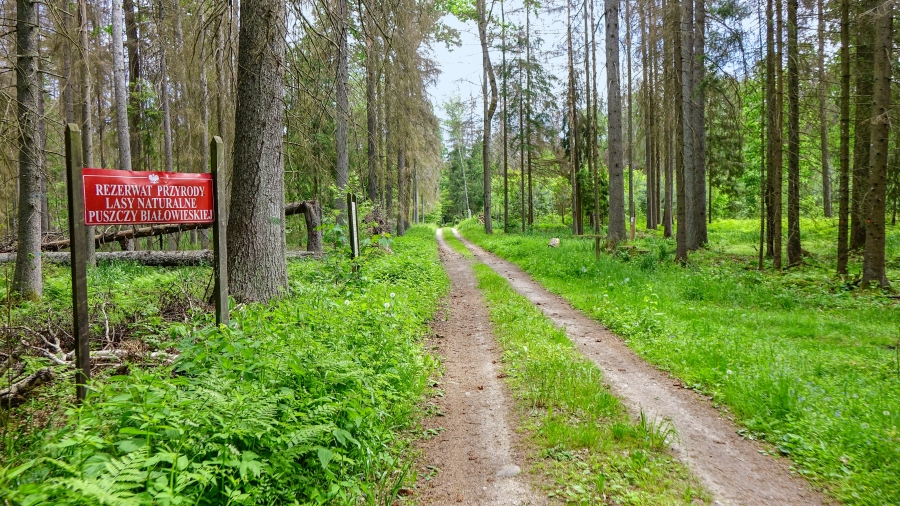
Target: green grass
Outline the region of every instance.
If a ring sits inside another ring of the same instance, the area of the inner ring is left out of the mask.
[[[638,247],[650,253],[637,254],[623,250],[595,261],[592,242],[563,235],[561,248],[546,248],[548,234],[485,235],[476,223],[464,223],[462,233],[483,247],[519,265],[549,289],[624,337],[630,346],[649,361],[679,377],[687,385],[712,395],[716,403],[726,406],[744,424],[743,435],[772,442],[773,451],[791,456],[795,468],[848,504],[900,504],[900,304],[877,291],[856,290],[833,274],[826,248],[832,229],[805,226],[809,239],[804,246],[816,255],[803,267],[780,272],[754,270],[752,222],[716,222],[710,229],[711,248],[691,255],[691,263],[684,268],[673,265],[674,242],[651,235],[638,241]],[[896,264],[899,232],[891,228],[889,258]],[[890,269],[889,278],[897,280],[897,269]]]
[[[602,383],[602,373],[595,365],[578,352],[562,330],[558,329],[530,302],[514,292],[503,278],[483,264],[476,264],[475,270],[479,285],[489,304],[493,328],[503,350],[503,362],[508,382],[519,404],[522,422],[535,446],[536,472],[550,476],[552,482],[545,486],[548,496],[579,504],[693,504],[694,499],[703,500],[707,498],[691,478],[685,466],[676,461],[667,450],[667,440],[672,434],[671,426],[641,418],[637,424],[631,422],[619,402]]]
[[[464,246],[462,242],[453,235],[452,228],[442,228],[442,234],[445,242],[454,250],[466,258],[470,259],[474,258],[473,254]]]
[[[228,504],[390,504],[411,470],[409,441],[428,377],[438,365],[424,350],[421,337],[449,284],[434,251],[434,228],[416,227],[394,242],[395,255],[368,254],[354,274],[349,261],[336,255],[320,260],[289,263],[290,294],[272,304],[248,304],[232,309],[232,326],[219,328],[208,325],[208,313],[167,329],[181,355],[173,366],[152,368],[132,367],[129,374],[97,379],[85,404],[68,407],[65,416],[42,425],[30,424],[40,409],[18,408],[25,417],[3,423],[3,454],[0,458],[0,496],[14,504],[216,505]],[[47,280],[62,287],[67,273],[60,269]],[[72,386],[61,377],[51,389],[69,391]],[[121,279],[102,266],[93,276]],[[154,269],[112,266],[140,273]],[[135,297],[145,289],[133,288]]]

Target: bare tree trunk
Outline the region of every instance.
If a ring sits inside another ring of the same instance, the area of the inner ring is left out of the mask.
[[[238,61],[238,75],[235,142],[233,158],[232,196],[228,224],[228,267],[231,292],[238,301],[267,301],[281,294],[287,287],[284,200],[284,173],[282,147],[283,125],[283,73],[285,46],[285,23],[286,9],[284,0],[256,0],[241,2]]]
[[[349,53],[347,37],[349,18],[349,9],[347,0],[337,0],[337,22],[336,31],[338,50],[338,62],[335,86],[336,100],[336,107],[335,118],[336,126],[335,143],[337,155],[335,181],[338,193],[334,202],[334,207],[340,211],[337,219],[339,223],[344,223],[346,212],[346,205],[345,196],[349,182],[349,132],[348,128],[349,116],[349,74],[348,67]]]
[[[822,166],[823,196],[823,205],[824,215],[827,219],[832,217],[832,197],[828,137],[828,117],[826,109],[826,90],[827,84],[825,78],[825,17],[823,0],[817,0],[818,26],[818,52],[819,108],[820,143]]]
[[[678,220],[678,230],[684,227],[686,246],[688,250],[695,250],[700,246],[694,244],[694,227],[698,213],[698,205],[694,188],[694,136],[692,130],[694,126],[694,103],[693,60],[694,0],[681,0],[680,5],[680,18],[681,52],[682,71],[681,80],[683,102],[680,103],[683,110],[683,138],[678,141],[683,143],[685,208],[685,221]],[[699,205],[702,209],[705,199],[701,199]]]
[[[132,170],[130,137],[127,108],[128,98],[125,75],[122,16],[122,0],[112,0],[112,45],[115,95],[119,159],[119,169],[124,170]]]
[[[142,120],[142,104],[140,98],[142,91],[142,70],[137,21],[138,14],[134,0],[123,0],[125,28],[127,38],[125,44],[128,51],[129,61],[129,89],[130,93],[128,97],[130,134],[134,134],[129,137],[133,165],[136,170],[144,170],[145,165],[142,132],[141,126]]]
[[[787,21],[788,51],[788,128],[789,132],[788,149],[788,238],[787,253],[789,265],[796,265],[802,261],[800,230],[800,197],[799,193],[800,181],[800,164],[799,147],[800,142],[799,125],[799,80],[798,65],[799,51],[797,37],[797,18],[798,0],[787,0],[788,22]]]
[[[854,135],[854,151],[852,175],[850,242],[850,250],[858,250],[864,247],[866,239],[865,210],[863,206],[869,179],[870,143],[871,139],[871,99],[873,91],[873,46],[874,32],[871,24],[857,21],[856,26],[856,51],[854,75],[856,76],[856,103]],[[876,6],[876,0],[859,0],[855,3],[858,15],[869,11]]]
[[[200,44],[200,54],[199,58],[200,62],[199,71],[200,95],[201,131],[201,171],[205,172],[209,171],[210,144],[209,131],[209,94],[208,81],[206,71],[206,62],[207,32],[204,27]],[[201,249],[209,249],[209,231],[204,229],[198,231],[200,241]],[[200,11],[200,26],[205,26],[205,16],[202,9]]]
[[[607,70],[608,118],[609,160],[608,164],[609,176],[609,222],[607,240],[611,242],[617,242],[626,238],[625,218],[624,185],[622,142],[622,117],[619,78],[620,61],[619,56],[619,0],[605,0]]]
[[[88,32],[88,24],[86,8],[87,0],[78,0],[78,12],[80,52],[80,85],[82,113],[82,140],[83,162],[86,167],[93,167],[93,144],[92,139],[93,129],[91,105],[92,95],[92,86],[88,50],[89,41]],[[85,240],[87,244],[86,255],[87,266],[96,266],[95,246],[92,240],[95,232],[94,227],[87,226],[85,230]]]
[[[503,220],[504,233],[509,233],[509,193],[508,164],[508,94],[507,80],[508,70],[506,56],[506,39],[505,6],[503,0],[501,0],[501,19],[502,39],[501,43],[502,57],[502,66],[503,72],[502,77],[503,111],[502,118],[503,140],[503,163],[504,195],[504,222]]]
[[[592,81],[593,85],[592,104],[590,104],[591,114],[591,118],[589,129],[591,138],[589,155],[591,159],[593,170],[594,201],[595,215],[594,232],[599,236],[601,223],[600,198],[599,159],[598,134],[599,130],[598,125],[598,107],[599,91],[597,80],[597,70],[596,27],[594,15],[594,1],[592,0],[590,2],[591,49],[592,57]]]
[[[885,287],[890,286],[885,271],[885,226],[888,148],[890,129],[891,88],[893,31],[893,1],[886,1],[877,16],[874,49],[874,76],[872,117],[869,185],[866,192],[865,206],[866,216],[866,236],[863,267],[863,284],[873,283]]]
[[[705,114],[706,104],[705,84],[706,72],[705,44],[706,40],[706,0],[695,0],[695,29],[693,59],[692,63],[693,73],[693,98],[692,131],[694,147],[693,176],[693,182],[692,189],[694,193],[695,209],[692,225],[688,231],[691,235],[690,245],[695,249],[701,247],[708,242],[708,235],[707,218],[711,220],[711,216],[707,216],[705,203],[707,195],[706,140]],[[712,187],[709,190],[711,202]]]
[[[571,0],[567,0],[567,27],[569,84],[568,88],[569,114],[569,143],[571,170],[572,212],[572,220],[573,234],[578,234],[578,203],[576,177],[578,168],[578,136],[575,85],[574,57],[572,37],[572,29]],[[531,212],[528,217],[531,218]]]
[[[377,144],[376,89],[377,85],[376,70],[376,43],[371,20],[372,14],[366,6],[365,21],[364,25],[366,41],[366,109],[367,131],[367,165],[368,171],[367,196],[372,205],[378,205],[378,159]]]
[[[627,54],[626,58],[627,70],[627,92],[628,102],[627,117],[628,115],[627,128],[626,147],[628,171],[628,204],[629,238],[634,241],[635,233],[635,220],[633,170],[633,127],[632,118],[633,114],[632,71],[632,50],[631,27],[632,20],[630,6],[632,0],[625,0],[626,8],[626,46]]]
[[[532,171],[532,163],[531,126],[532,122],[531,95],[532,90],[531,77],[530,14],[531,10],[529,7],[526,11],[526,79],[525,102],[525,144],[527,163],[527,181],[528,226],[534,225],[534,205]],[[572,67],[571,60],[571,35],[570,38],[570,67]],[[573,178],[573,193],[575,187]],[[571,99],[574,100],[574,91]],[[573,206],[573,219],[575,210]],[[572,0],[565,0],[569,2]]]
[[[652,139],[653,135],[652,118],[652,95],[650,79],[650,72],[648,68],[651,63],[648,53],[649,40],[647,26],[647,21],[649,6],[649,2],[645,2],[644,6],[640,9],[641,50],[642,70],[643,112],[644,136],[646,187],[647,204],[646,211],[646,229],[655,229],[654,188],[654,173],[652,167]]]
[[[19,187],[17,248],[18,254],[15,266],[12,290],[25,299],[36,300],[42,297],[41,234],[41,182],[43,170],[43,157],[40,149],[42,124],[43,120],[39,110],[42,90],[39,69],[39,3],[32,0],[17,0],[16,41],[16,75],[19,158]]]
[[[675,164],[674,169],[676,181],[677,205],[676,254],[676,260],[682,264],[687,262],[688,258],[686,217],[687,208],[686,201],[684,149],[684,137],[685,123],[683,102],[684,84],[683,59],[681,31],[677,20],[681,18],[682,0],[675,0],[673,3],[676,10],[675,19],[673,23],[673,70],[675,83],[673,87],[674,95],[675,136],[674,151]]]
[[[397,159],[397,235],[402,237],[405,233],[406,195],[407,190],[404,184],[406,168],[406,161],[405,152],[402,139],[397,151],[398,158]]]
[[[522,70],[520,66],[519,79],[520,82],[519,87],[519,128],[520,142],[519,146],[520,164],[520,197],[521,207],[520,211],[521,217],[521,228],[522,232],[526,232],[526,208],[525,185],[525,156],[526,142],[524,122],[524,95],[521,88],[522,76]]]
[[[478,0],[478,26],[481,45],[484,74],[487,82],[484,86],[485,106],[482,150],[484,185],[484,207],[485,233],[492,233],[491,200],[490,147],[492,118],[497,108],[498,92],[494,71],[490,59],[487,42],[487,13],[485,0]],[[488,82],[490,87],[490,99],[488,99]]]
[[[850,0],[841,0],[841,17],[840,32],[841,46],[840,50],[841,72],[840,120],[840,164],[839,187],[839,208],[837,258],[837,274],[846,275],[849,252],[849,237],[850,191],[849,187],[850,173],[850,92],[849,7]]]

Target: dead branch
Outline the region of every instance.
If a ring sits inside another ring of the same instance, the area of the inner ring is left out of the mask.
[[[9,408],[19,404],[25,400],[25,395],[34,388],[49,381],[53,378],[53,373],[50,367],[41,369],[19,381],[7,388],[0,391],[0,406]]]

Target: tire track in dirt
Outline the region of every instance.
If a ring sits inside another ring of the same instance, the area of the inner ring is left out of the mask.
[[[546,499],[532,490],[525,475],[520,474],[520,466],[524,466],[524,457],[516,452],[517,435],[511,423],[516,417],[508,390],[500,379],[499,348],[491,331],[489,312],[477,285],[471,262],[445,245],[439,229],[437,237],[440,259],[451,281],[446,318],[436,320],[432,325],[434,336],[429,343],[441,358],[444,372],[440,386],[444,395],[431,401],[437,405],[441,415],[423,420],[424,428],[438,433],[419,445],[424,455],[419,461],[417,492],[418,503],[425,505],[487,505],[510,506],[546,504]]]
[[[518,267],[486,251],[467,240],[454,229],[454,234],[461,240],[477,259],[505,278],[515,290],[535,304],[567,334],[580,351],[602,369],[605,381],[634,417],[643,410],[651,420],[670,419],[679,436],[672,446],[674,454],[685,462],[719,505],[822,505],[835,503],[812,489],[809,483],[789,471],[789,461],[761,454],[763,447],[756,442],[743,439],[736,432],[737,426],[713,408],[705,397],[683,388],[677,380],[651,366],[628,348],[622,340],[599,323],[581,313],[560,297],[549,292]]]

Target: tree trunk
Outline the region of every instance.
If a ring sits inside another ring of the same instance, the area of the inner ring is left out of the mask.
[[[608,164],[609,176],[609,222],[607,240],[614,243],[626,238],[625,216],[623,160],[622,145],[622,117],[619,78],[620,61],[619,56],[619,0],[605,0],[607,69],[608,117],[609,160]]]
[[[237,102],[235,121],[236,128],[233,155],[232,195],[228,224],[228,263],[231,292],[238,301],[267,301],[281,294],[287,287],[284,200],[284,174],[282,148],[283,124],[283,77],[285,45],[285,0],[254,0],[240,4]]]
[[[504,1],[501,0],[501,21],[502,39],[501,43],[502,59],[502,89],[503,111],[502,118],[503,140],[503,163],[504,197],[504,219],[503,221],[504,233],[509,233],[509,193],[508,164],[508,93],[507,80],[508,70],[506,56],[506,37],[505,8]]]
[[[673,236],[674,214],[674,148],[673,144],[674,128],[674,107],[667,107],[661,131],[664,141],[666,178],[665,179],[664,237],[668,238]],[[663,70],[664,92],[664,103],[673,104],[675,100],[673,89],[678,81],[673,76],[673,48],[674,36],[670,34],[678,28],[673,25],[672,15],[674,0],[665,0],[663,14],[663,57],[661,61]]]
[[[788,148],[788,238],[787,253],[789,265],[796,265],[802,261],[800,230],[800,156],[799,152],[800,144],[799,121],[799,82],[798,63],[799,53],[797,37],[797,18],[798,0],[787,0],[788,17],[787,26],[788,48],[788,126],[789,133]]]
[[[484,73],[487,81],[484,86],[485,104],[482,153],[484,184],[484,207],[485,233],[492,233],[491,207],[490,147],[492,118],[496,110],[498,98],[498,91],[494,71],[490,61],[487,40],[487,17],[486,0],[478,0],[477,4],[479,9],[478,20],[479,37],[481,44]],[[490,99],[487,98],[488,82],[490,87]]]
[[[628,169],[628,208],[629,238],[634,241],[635,233],[635,220],[633,172],[633,127],[632,118],[633,114],[632,71],[632,51],[631,24],[632,20],[630,6],[632,0],[625,0],[626,6],[626,48],[627,54],[626,58],[627,70],[627,97],[628,102],[627,115],[627,121],[626,154]]]
[[[527,201],[528,205],[527,224],[531,227],[534,223],[534,205],[532,171],[532,142],[531,130],[532,120],[531,97],[532,91],[531,76],[530,15],[531,9],[526,9],[526,66],[525,113],[525,145],[527,164]],[[571,60],[571,34],[569,47],[570,57],[570,68],[572,67]],[[574,91],[571,99],[574,100]],[[567,4],[572,0],[566,0]]]
[[[128,117],[128,94],[126,86],[126,78],[124,62],[124,55],[122,17],[122,0],[112,0],[112,43],[113,63],[116,110],[116,121],[118,137],[119,169],[132,171],[131,154],[131,147]]]
[[[406,203],[406,192],[408,191],[404,184],[406,168],[406,159],[402,139],[399,147],[398,145],[397,156],[397,236],[403,236],[406,230],[405,225]]]
[[[17,249],[19,254],[16,261],[12,289],[25,299],[36,300],[42,296],[41,235],[41,181],[44,170],[40,146],[43,117],[39,113],[41,89],[41,79],[39,71],[39,4],[32,0],[17,0],[16,41],[16,75],[19,158],[19,188]]]
[[[145,165],[143,145],[142,118],[142,102],[140,98],[142,91],[142,65],[139,44],[137,20],[138,14],[134,0],[123,0],[125,30],[127,38],[125,44],[128,51],[129,63],[129,83],[128,110],[131,135],[129,138],[131,143],[132,164],[135,170],[144,170]]]
[[[569,72],[568,79],[569,151],[571,167],[572,215],[572,226],[573,234],[577,235],[579,232],[577,223],[578,205],[576,177],[578,166],[578,136],[575,85],[574,54],[572,35],[572,29],[571,0],[567,0],[567,30],[568,52],[568,68]],[[529,222],[531,223],[531,215],[529,211]],[[527,71],[530,77],[530,65]],[[529,159],[529,171],[530,169],[530,157]],[[527,62],[531,63],[529,58]]]
[[[833,217],[832,206],[832,196],[828,138],[828,117],[826,109],[826,91],[827,85],[825,77],[825,17],[823,0],[817,0],[818,26],[818,51],[819,107],[820,145],[821,155],[823,190],[823,209],[825,218]]]
[[[591,112],[591,119],[589,127],[590,137],[591,141],[589,145],[591,162],[593,169],[594,204],[595,214],[594,233],[598,235],[600,234],[601,219],[599,166],[600,162],[598,142],[598,119],[599,109],[598,105],[599,97],[599,91],[597,80],[597,66],[596,29],[591,29],[591,52],[593,92],[591,102],[589,105]],[[596,27],[594,13],[594,2],[590,1],[590,27]]]
[[[694,226],[697,220],[698,212],[698,206],[703,207],[705,198],[698,203],[694,189],[694,136],[692,130],[694,123],[694,81],[693,64],[694,0],[681,0],[680,23],[682,75],[681,74],[682,99],[681,106],[683,110],[683,138],[679,140],[683,145],[684,174],[685,210],[685,221],[678,220],[678,229],[685,228],[685,243],[688,250],[694,250],[700,247],[694,244]]]
[[[367,193],[368,200],[376,207],[378,203],[378,159],[377,144],[376,89],[377,85],[376,70],[376,46],[374,28],[371,21],[372,15],[367,6],[365,16],[366,58],[365,62],[366,70],[366,109],[367,131],[367,166],[368,170]]]
[[[335,144],[337,157],[336,164],[335,182],[338,194],[335,198],[334,207],[340,211],[337,219],[339,223],[344,223],[346,212],[346,194],[349,181],[349,132],[348,128],[349,116],[349,76],[348,67],[349,53],[347,37],[349,18],[349,9],[347,0],[337,0],[337,27],[338,62],[335,86],[336,102],[335,120],[336,124]]]
[[[209,96],[208,81],[206,71],[206,41],[207,31],[203,27],[202,38],[200,45],[200,55],[199,59],[201,63],[199,67],[200,98],[201,128],[201,172],[209,172],[210,143],[209,132]],[[202,249],[209,249],[210,245],[209,240],[209,232],[201,229],[198,233],[200,241],[200,245]],[[202,9],[200,12],[200,25],[205,27],[205,16]]]
[[[706,140],[705,114],[706,98],[705,92],[706,64],[705,48],[706,36],[706,0],[695,0],[694,14],[695,18],[695,29],[693,59],[692,63],[693,77],[693,106],[691,134],[693,138],[693,179],[692,190],[695,203],[693,221],[688,230],[690,237],[689,243],[693,249],[697,249],[708,243],[708,234],[706,205],[707,195]],[[708,189],[711,195],[712,189]]]
[[[652,140],[653,134],[652,119],[652,96],[649,67],[651,63],[648,53],[649,40],[647,28],[647,22],[649,2],[645,2],[644,7],[640,9],[640,15],[642,76],[644,139],[646,186],[646,228],[650,230],[655,228],[655,211],[653,203],[655,199],[653,192],[654,186],[654,175],[652,167]]]
[[[83,162],[86,167],[94,167],[92,137],[93,129],[91,105],[92,95],[92,86],[88,50],[89,45],[87,11],[86,4],[88,0],[78,0],[78,14],[80,50],[81,50],[80,83],[82,114],[82,140]],[[93,226],[85,226],[85,239],[87,244],[86,255],[87,266],[92,266],[96,265],[95,255],[96,251],[92,240],[95,230]]]
[[[874,70],[873,102],[871,127],[870,174],[864,208],[866,212],[866,235],[862,278],[863,284],[877,284],[884,288],[889,286],[885,270],[885,226],[888,148],[890,128],[891,88],[893,29],[893,1],[888,1],[877,15],[873,56]]]
[[[876,0],[858,0],[856,4],[858,19],[856,26],[856,51],[854,75],[856,76],[856,103],[854,135],[854,151],[852,175],[850,244],[850,250],[858,250],[864,247],[866,239],[865,211],[863,205],[869,180],[870,143],[871,139],[871,110],[873,87],[873,47],[874,31],[871,23],[864,22],[859,16],[876,7]]]
[[[674,148],[674,169],[676,181],[677,205],[676,254],[676,260],[684,265],[688,259],[686,214],[687,210],[685,181],[684,140],[685,123],[684,110],[684,84],[681,79],[684,79],[681,32],[678,22],[683,0],[675,0],[673,3],[676,10],[675,22],[672,23],[673,29],[673,70],[675,83],[673,87],[674,95],[674,117],[675,121],[674,130],[675,139]]]

